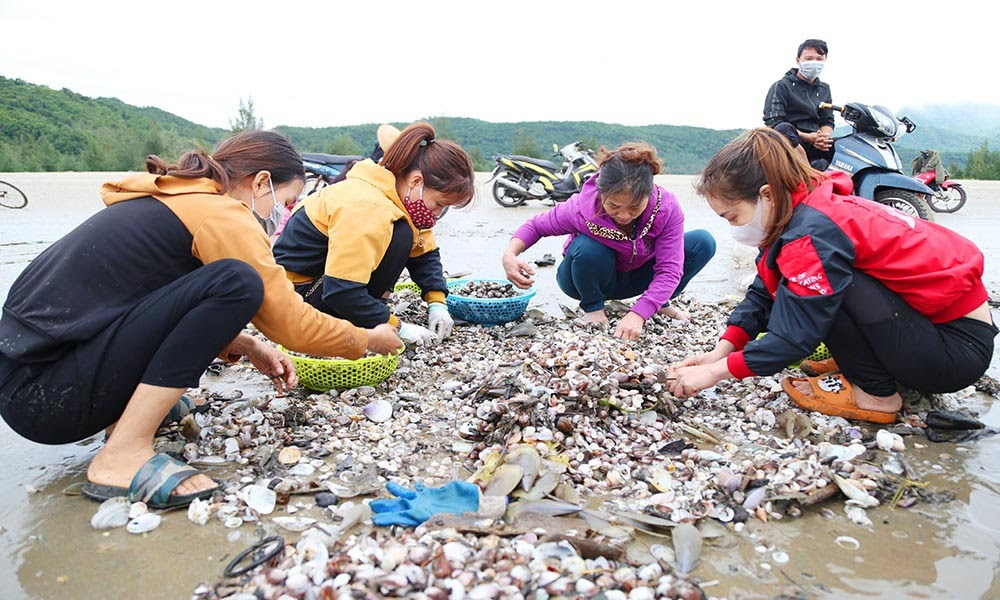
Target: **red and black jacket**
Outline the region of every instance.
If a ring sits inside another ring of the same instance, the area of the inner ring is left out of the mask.
[[[729,370],[736,378],[774,374],[812,352],[826,337],[855,271],[862,271],[883,284],[936,324],[962,318],[989,298],[983,282],[984,256],[971,241],[942,226],[909,216],[887,206],[850,195],[854,186],[845,174],[839,173],[824,177],[811,193],[804,188],[793,195],[794,213],[785,231],[772,245],[762,248],[757,260],[757,275],[744,300],[734,309],[723,337],[738,348],[726,359]],[[758,340],[753,339],[764,330],[770,334]]]

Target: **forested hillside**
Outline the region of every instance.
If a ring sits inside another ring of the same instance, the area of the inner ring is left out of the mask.
[[[227,129],[205,127],[154,107],[135,107],[114,98],[89,98],[66,89],[58,90],[0,76],[0,171],[125,170],[141,169],[144,157],[151,153],[174,159],[185,150],[200,146],[208,149],[232,132]],[[631,140],[644,140],[654,145],[665,160],[667,173],[681,174],[697,173],[717,149],[740,132],[671,125],[629,126],[597,122],[536,122],[494,123],[471,118],[431,117],[440,137],[462,143],[480,170],[491,169],[496,154],[512,153],[551,157],[553,144],[562,145],[578,140],[589,146],[614,145]],[[1000,148],[1000,107],[985,105],[953,107],[942,106],[900,111],[919,123],[916,131],[896,144],[907,170],[911,159],[923,148],[937,148],[953,171],[969,162],[990,165],[1000,159],[988,147]],[[367,154],[373,145],[376,123],[350,126],[311,128],[280,126],[274,128],[288,136],[300,151],[342,154]],[[987,176],[988,170],[980,174],[959,172],[959,176]],[[844,126],[837,133],[847,133]]]

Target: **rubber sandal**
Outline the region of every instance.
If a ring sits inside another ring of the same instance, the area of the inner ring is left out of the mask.
[[[170,410],[164,418],[159,427],[161,428],[178,422],[189,414],[204,412],[209,409],[208,402],[199,405],[190,397],[186,395],[182,395],[174,406]]]
[[[113,497],[126,497],[131,502],[144,501],[149,508],[159,509],[183,507],[195,500],[209,497],[220,489],[220,485],[191,494],[181,495],[171,495],[172,491],[185,480],[201,472],[180,461],[159,452],[140,467],[128,488],[86,482],[82,489],[83,495],[94,500],[103,501]]]
[[[828,415],[889,425],[897,420],[897,412],[892,413],[863,409],[857,406],[855,398],[854,388],[841,373],[830,373],[818,377],[798,378],[787,377],[781,382],[785,392],[796,405],[803,409],[822,413]],[[799,391],[793,384],[798,381],[808,381],[813,388],[813,396]]]
[[[800,363],[799,367],[801,371],[810,377],[816,377],[825,374],[839,371],[839,367],[833,358],[822,360],[804,360]]]

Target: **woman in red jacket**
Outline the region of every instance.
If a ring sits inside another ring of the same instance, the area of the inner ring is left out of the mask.
[[[708,162],[697,188],[719,215],[729,221],[736,240],[759,248],[756,278],[743,301],[733,310],[727,329],[713,351],[687,358],[675,366],[671,392],[688,397],[726,378],[771,375],[809,354],[822,341],[835,359],[802,365],[815,377],[785,379],[783,388],[798,406],[828,414],[883,423],[893,423],[902,402],[896,384],[928,393],[953,392],[977,381],[991,361],[996,333],[982,280],[984,256],[972,242],[939,225],[911,217],[886,206],[853,196],[851,180],[843,173],[831,175],[815,171],[795,153],[784,138],[772,130],[756,128],[724,147]],[[770,335],[754,339],[765,330]]]

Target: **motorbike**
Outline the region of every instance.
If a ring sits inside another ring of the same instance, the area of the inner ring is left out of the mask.
[[[302,153],[303,164],[306,174],[306,182],[301,197],[305,197],[314,193],[345,178],[348,171],[355,164],[366,157],[355,155],[336,155],[320,153]]]
[[[493,181],[492,194],[497,203],[505,207],[514,207],[522,205],[528,200],[551,200],[560,203],[581,190],[582,184],[600,168],[593,156],[593,151],[581,148],[581,143],[577,141],[560,148],[553,144],[554,156],[561,156],[565,159],[562,167],[557,166],[554,162],[521,155],[503,155],[496,157],[496,165],[487,183]]]
[[[961,184],[949,179],[949,173],[944,168],[940,157],[940,153],[934,150],[923,150],[912,162],[912,176],[926,185],[933,191],[933,195],[928,200],[931,210],[942,213],[954,213],[963,207],[967,199],[965,190]]]
[[[850,103],[840,106],[822,102],[818,107],[839,112],[852,128],[852,133],[835,139],[833,160],[825,169],[846,172],[854,181],[854,194],[892,207],[912,216],[933,221],[928,199],[934,196],[934,192],[923,182],[903,174],[901,159],[892,144],[902,136],[915,130],[916,125],[905,116],[898,120],[886,107],[856,103]]]

